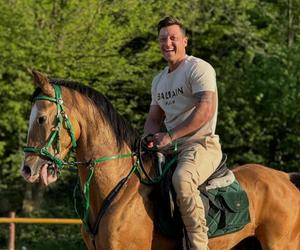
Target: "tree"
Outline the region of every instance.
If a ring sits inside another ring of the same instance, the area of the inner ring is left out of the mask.
[[[300,143],[299,127],[300,101],[299,68],[300,61],[299,54],[300,24],[299,20],[300,0],[256,0],[252,1],[226,0],[222,1],[202,0],[181,1],[177,0],[152,0],[148,1],[132,0],[97,1],[53,0],[36,2],[32,0],[20,1],[12,1],[0,2],[0,132],[0,214],[15,209],[21,212],[23,200],[32,204],[32,216],[74,216],[71,199],[72,188],[76,180],[75,175],[64,173],[59,184],[44,190],[44,197],[41,203],[38,195],[40,188],[31,186],[26,189],[18,170],[22,160],[22,149],[26,142],[26,136],[30,106],[30,96],[34,88],[31,77],[27,72],[27,68],[34,68],[44,72],[53,77],[72,79],[92,87],[106,94],[118,111],[128,119],[141,132],[150,101],[150,88],[152,79],[165,65],[158,47],[156,24],[163,17],[171,14],[183,21],[188,28],[189,42],[188,53],[203,58],[216,68],[220,102],[217,132],[221,137],[224,152],[229,154],[229,166],[249,162],[261,163],[288,171],[295,170],[299,171],[300,154],[298,150]],[[26,241],[32,241],[32,248],[43,237],[31,239],[34,230],[41,230],[55,238],[49,231],[32,226],[29,233],[22,231],[19,236]],[[65,228],[63,234],[68,235],[73,234]],[[0,237],[0,244],[5,240]],[[40,205],[39,211],[34,209]]]

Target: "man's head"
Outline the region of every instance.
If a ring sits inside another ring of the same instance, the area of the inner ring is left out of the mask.
[[[164,57],[169,63],[170,70],[174,70],[180,63],[185,58],[186,52],[187,41],[186,32],[184,26],[178,20],[173,17],[167,17],[163,19],[158,23],[158,31],[160,48]]]

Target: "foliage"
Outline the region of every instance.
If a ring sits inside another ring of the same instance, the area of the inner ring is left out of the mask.
[[[160,18],[171,14],[183,20],[188,29],[189,41],[188,53],[209,61],[216,69],[220,96],[218,133],[222,138],[223,151],[229,154],[230,164],[234,165],[249,162],[261,163],[287,171],[299,171],[300,123],[300,91],[299,74],[300,54],[299,39],[300,29],[299,20],[300,0],[256,0],[250,1],[228,0],[221,1],[205,0],[192,0],[183,2],[178,0],[153,0],[145,1],[137,0],[91,1],[63,0],[26,1],[10,0],[0,2],[0,144],[0,212],[3,216],[8,210],[17,210],[20,215],[28,216],[63,217],[75,217],[72,206],[72,189],[74,182],[74,175],[64,174],[57,185],[46,190],[39,210],[31,214],[24,214],[22,202],[28,189],[19,175],[19,169],[22,159],[22,148],[26,142],[27,121],[29,116],[30,106],[29,98],[34,88],[27,68],[38,69],[53,77],[72,79],[89,85],[107,95],[119,112],[131,121],[133,125],[141,132],[150,101],[150,86],[153,76],[165,65],[157,45],[157,37],[156,24]],[[58,240],[67,245],[69,235],[73,235],[74,245],[67,247],[72,249],[82,245],[74,238],[78,237],[78,228],[49,228],[32,225],[18,231],[18,239],[31,244],[31,249],[35,249],[36,243],[40,243],[40,248],[48,248],[42,238],[49,234],[49,246],[59,248],[54,241],[58,234],[62,237]],[[6,236],[0,234],[0,245],[5,244]]]

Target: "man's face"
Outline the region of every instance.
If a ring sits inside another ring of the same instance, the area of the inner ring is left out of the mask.
[[[179,63],[184,59],[186,51],[187,42],[187,38],[183,33],[181,29],[178,25],[172,25],[170,26],[164,27],[160,30],[159,35],[159,42],[161,51],[164,57],[168,62],[169,64],[174,65],[178,64]]]

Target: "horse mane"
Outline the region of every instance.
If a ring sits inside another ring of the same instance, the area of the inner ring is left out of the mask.
[[[71,89],[77,91],[83,95],[89,98],[95,105],[97,109],[107,122],[111,128],[116,138],[117,144],[119,151],[124,143],[124,142],[132,149],[130,150],[135,150],[135,146],[137,137],[137,132],[131,125],[123,116],[119,114],[108,99],[104,95],[88,86],[69,80],[53,78],[49,78],[50,83],[63,86]],[[31,97],[31,101],[38,95],[42,92],[38,86]]]

